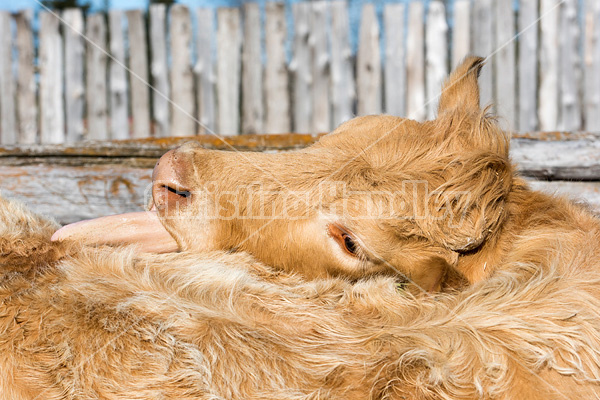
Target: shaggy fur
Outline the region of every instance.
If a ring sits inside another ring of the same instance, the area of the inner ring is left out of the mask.
[[[292,206],[298,220],[278,220],[255,236],[260,221],[251,218],[189,219],[199,213],[199,201],[214,207],[217,190],[174,211],[155,199],[164,224],[184,251],[165,255],[136,254],[134,247],[92,247],[73,242],[50,242],[55,225],[13,203],[0,200],[0,399],[345,399],[586,399],[600,396],[600,222],[587,211],[564,200],[530,191],[514,173],[508,158],[508,142],[493,120],[480,110],[476,79],[481,59],[468,59],[448,81],[437,120],[420,124],[385,116],[360,118],[347,123],[307,151],[274,155],[225,154],[188,147],[176,152],[180,160],[171,164],[189,188],[221,175],[221,189],[260,179],[267,188],[280,189],[282,183],[307,192],[330,175],[354,189],[353,193],[330,192],[330,197],[308,198],[308,203],[321,208]],[[427,182],[434,195],[417,189],[417,197],[382,198],[395,217],[360,219],[353,213],[366,205],[364,194],[399,187],[405,180]],[[342,253],[338,242],[326,234],[331,223],[341,224],[353,234],[363,252],[357,257]],[[398,288],[398,273],[408,276],[415,285],[447,289],[446,293],[413,293]],[[272,197],[267,207],[277,212],[289,206]],[[345,199],[350,213],[342,216],[335,213],[337,203]],[[166,205],[182,202],[176,197],[166,197]],[[191,156],[187,173],[179,163]],[[449,223],[448,218],[460,215],[460,224]],[[259,176],[264,168],[278,175]],[[462,288],[456,274],[470,284]],[[472,196],[444,196],[463,192]]]
[[[0,270],[0,398],[13,400],[102,398],[111,399],[441,399],[471,398],[508,399],[590,398],[600,393],[597,383],[600,378],[600,300],[598,294],[600,275],[596,272],[566,274],[551,266],[543,270],[532,264],[521,261],[460,293],[418,297],[398,291],[394,279],[382,277],[352,283],[338,279],[307,280],[266,267],[243,254],[208,253],[201,258],[191,253],[138,257],[129,249],[64,249],[64,245],[48,242],[53,225],[2,199],[0,206],[0,238],[14,242],[16,254],[3,248]]]

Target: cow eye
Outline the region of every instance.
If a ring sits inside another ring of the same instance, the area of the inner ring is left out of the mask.
[[[331,237],[335,240],[346,253],[354,257],[358,257],[358,246],[354,237],[348,231],[348,230],[338,224],[332,224],[334,223],[328,225],[328,232]]]

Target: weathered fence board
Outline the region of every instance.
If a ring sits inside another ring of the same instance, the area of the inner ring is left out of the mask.
[[[194,69],[197,79],[197,103],[199,126],[198,133],[214,133],[216,129],[216,121],[217,107],[215,95],[215,73],[213,60],[214,40],[214,13],[208,9],[198,9],[196,15],[198,24],[197,47],[197,59]]]
[[[555,129],[558,124],[558,118],[559,110],[558,106],[559,96],[558,85],[559,81],[558,77],[559,71],[559,42],[558,29],[560,6],[560,0],[540,0],[540,65],[545,66],[540,71],[539,102],[539,109],[538,113],[539,117],[540,129],[544,131]]]
[[[150,71],[153,89],[151,94],[152,98],[152,116],[155,137],[166,137],[171,135],[170,122],[170,105],[169,101],[171,92],[170,90],[168,61],[166,19],[167,13],[167,8],[165,4],[151,4],[149,10],[149,26],[151,62]]]
[[[484,57],[489,58],[482,70],[479,78],[480,94],[480,101],[483,108],[493,103],[494,94],[493,89],[493,66],[494,60],[492,57],[495,52],[494,43],[494,9],[492,0],[478,0],[473,3],[472,17],[473,21],[472,48],[475,54]]]
[[[357,55],[357,71],[358,115],[378,114],[382,112],[382,77],[381,62],[379,42],[380,31],[374,4],[364,4],[362,14],[362,19],[360,27],[359,44]]]
[[[585,81],[584,88],[584,115],[585,129],[589,131],[600,131],[600,73],[597,72],[600,70],[600,2],[593,0],[586,0],[585,7],[585,32],[584,65]]]
[[[179,4],[175,4],[170,7],[170,18],[171,22],[170,26],[171,70],[170,78],[172,90],[171,95],[172,102],[170,130],[171,135],[176,136],[189,136],[195,134],[196,130],[195,125],[195,111],[194,78],[192,69],[191,50],[192,30],[189,10],[186,6]]]
[[[39,16],[40,22],[39,65],[40,85],[39,83],[40,109],[40,140],[42,144],[50,144],[63,143],[65,139],[64,124],[62,87],[63,79],[63,52],[62,39],[59,32],[59,20],[55,15],[49,12],[40,12]]]
[[[12,40],[10,12],[5,11],[0,11],[0,141],[3,143],[13,144],[17,143],[17,128],[15,111],[15,89],[12,62],[13,45]]]
[[[128,19],[129,53],[129,65],[131,92],[132,138],[142,138],[150,136],[151,131],[150,124],[150,99],[148,83],[148,65],[146,39],[146,29],[144,15],[138,10],[130,10],[125,13]]]
[[[538,66],[538,20],[539,0],[521,0],[518,21],[519,40],[518,67],[518,131],[532,131],[538,128],[537,102]]]
[[[385,100],[385,109],[386,113],[397,116],[404,116],[406,112],[406,65],[405,61],[406,57],[406,38],[404,33],[405,23],[405,5],[400,3],[395,4],[386,4],[384,10],[384,21],[386,41],[385,54],[384,86]]]
[[[560,110],[559,129],[566,130],[577,130],[581,129],[581,105],[579,96],[580,90],[579,86],[581,73],[579,58],[579,41],[580,35],[578,21],[578,4],[577,0],[565,0],[561,3],[560,20],[560,89],[561,97]]]
[[[424,7],[422,3],[418,2],[409,3],[408,16],[407,49],[406,67],[407,69],[407,110],[406,114],[410,118],[420,121],[424,120],[426,115],[425,85],[424,72]]]
[[[239,133],[240,121],[240,82],[241,60],[241,51],[242,35],[240,13],[239,8],[222,8],[217,10],[217,18],[218,22],[217,33],[217,52],[218,56],[217,63],[217,77],[219,117],[218,133],[222,135],[233,135]]]
[[[109,89],[110,111],[110,135],[111,139],[120,140],[129,138],[128,103],[127,80],[127,72],[126,68],[124,35],[123,28],[123,12],[120,10],[111,10],[108,15],[109,19],[110,40],[109,45],[111,56],[109,62]]]
[[[242,124],[241,132],[245,134],[263,132],[263,120],[264,116],[263,97],[263,77],[260,28],[262,27],[259,7],[257,3],[247,3],[243,5],[244,19],[244,38],[242,50]]]
[[[516,110],[516,68],[515,23],[513,7],[513,0],[496,0],[495,19],[496,23],[495,38],[495,54],[493,58],[496,72],[493,76],[495,85],[494,91],[495,95],[496,112],[501,116],[500,123],[503,128],[513,130],[517,129]]]
[[[78,9],[68,9],[63,12],[63,19],[65,23],[64,30],[65,74],[65,111],[66,133],[66,143],[74,143],[82,140],[85,134],[84,119],[85,99],[84,70],[85,62],[84,25],[84,18],[82,10]]]
[[[32,144],[38,142],[38,105],[36,99],[36,83],[34,71],[34,61],[35,57],[34,38],[32,26],[32,18],[33,14],[32,10],[25,10],[15,14],[16,28],[16,47],[18,55],[17,84],[17,96],[18,128],[19,126],[18,136],[20,144]]]
[[[63,223],[110,214],[143,209],[149,200],[151,170],[158,157],[169,149],[186,141],[194,140],[206,147],[224,149],[230,146],[240,150],[271,151],[280,151],[307,146],[317,140],[319,136],[303,135],[242,135],[225,138],[226,144],[209,135],[182,138],[98,143],[94,145],[56,146],[27,146],[20,148],[0,148],[0,180],[2,184],[2,195],[20,199],[39,212],[51,215]],[[597,180],[600,176],[600,135],[566,134],[557,133],[535,133],[513,136],[513,149],[512,156],[522,174],[526,176],[568,180],[590,178],[594,173],[596,181],[570,182],[559,180],[548,182],[528,178],[529,183],[536,189],[562,194],[588,202],[600,212],[600,184]],[[39,163],[45,163],[44,168],[40,168]]]
[[[107,101],[107,86],[106,27],[104,15],[98,13],[87,16],[87,24],[86,35],[89,40],[87,41],[86,80],[87,92],[88,128],[87,139],[92,140],[108,140],[108,123],[107,116],[108,112]]]
[[[464,58],[471,53],[471,0],[456,0],[454,4],[454,19],[452,39],[452,68],[456,67]]]
[[[446,11],[444,5],[441,1],[432,1],[430,4],[427,19],[426,42],[426,89],[427,119],[433,119],[436,115],[442,86],[444,81],[448,75],[448,37],[447,39],[448,28],[445,15]]]
[[[329,132],[332,128],[331,123],[331,114],[329,98],[330,84],[330,69],[329,48],[328,13],[329,9],[327,1],[316,1],[311,3],[309,45],[311,54],[313,87],[312,100],[312,122],[311,133]]]
[[[294,22],[293,56],[289,68],[293,75],[293,131],[307,134],[311,129],[312,93],[312,82],[309,41],[310,25],[310,3],[304,2],[292,4]]]
[[[265,31],[269,33],[265,35],[266,58],[265,73],[265,104],[266,108],[265,123],[265,133],[273,134],[291,132],[290,105],[290,98],[288,89],[289,81],[286,60],[286,54],[285,47],[287,32],[284,3],[274,2],[267,2],[265,14],[266,24]]]
[[[471,52],[488,58],[480,79],[482,105],[495,104],[505,127],[523,131],[560,128],[600,130],[600,3],[590,0],[518,0],[518,8],[515,0],[453,0],[452,17],[448,17],[442,0],[387,3],[367,2],[359,19],[348,13],[351,7],[346,0],[287,2],[260,3],[247,2],[234,9],[203,9],[153,4],[149,7],[147,31],[145,12],[137,9],[126,12],[111,10],[108,15],[90,16],[87,28],[81,24],[81,11],[66,10],[64,26],[59,26],[50,14],[40,13],[39,28],[32,29],[31,11],[4,15],[0,83],[0,97],[14,99],[0,101],[2,134],[0,143],[58,143],[93,139],[143,137],[212,132],[231,134],[254,132],[326,132],[356,114],[384,112],[421,119],[435,115],[435,98],[446,70]],[[357,58],[352,57],[353,34],[358,31]],[[81,30],[89,31],[92,40],[88,43],[76,34]],[[349,17],[363,25],[358,30],[350,26]],[[93,33],[101,24],[105,32],[95,39]],[[83,73],[85,87],[79,89],[83,67],[90,70]],[[387,33],[379,35],[380,21]],[[105,88],[99,87],[101,77],[105,77]],[[452,18],[452,32],[446,31]],[[110,55],[100,51],[108,46]],[[130,69],[121,68],[124,61]]]

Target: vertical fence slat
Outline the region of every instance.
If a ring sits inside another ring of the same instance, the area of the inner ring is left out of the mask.
[[[294,132],[299,133],[308,133],[311,131],[312,91],[312,81],[310,59],[310,51],[308,42],[310,25],[309,16],[310,9],[308,2],[301,2],[292,4],[294,22],[293,58],[290,65],[290,69],[293,74],[293,110]]]
[[[285,47],[287,33],[284,4],[277,2],[267,2],[265,11],[266,17],[265,41],[266,53],[265,80],[265,103],[266,107],[265,126],[265,133],[286,133],[291,131],[290,106],[288,87],[289,83]]]
[[[559,6],[561,0],[541,0],[540,7],[540,40],[541,44],[540,55],[540,77],[539,100],[539,107],[538,112],[541,130],[546,131],[556,130],[558,121],[558,99],[559,45],[558,28],[560,7]]]
[[[261,19],[259,5],[256,3],[246,3],[243,5],[244,19],[244,37],[242,53],[242,133],[246,134],[263,133],[263,118],[264,114],[263,99],[263,78],[261,44]]]
[[[216,127],[216,115],[215,82],[215,76],[213,56],[214,42],[214,14],[212,10],[200,8],[196,12],[198,27],[198,31],[196,40],[197,48],[197,59],[194,69],[197,79],[197,104],[199,125],[198,134],[215,133]]]
[[[40,12],[39,16],[40,22],[39,41],[40,107],[40,138],[42,144],[58,144],[63,143],[65,139],[64,124],[64,112],[62,91],[63,77],[63,52],[62,39],[59,32],[59,19],[50,12]]]
[[[494,75],[495,86],[494,90],[496,95],[495,100],[497,112],[500,117],[500,123],[503,128],[510,130],[516,130],[516,76],[515,33],[515,24],[513,8],[513,0],[496,0],[496,6],[495,13],[496,17],[495,46],[496,52],[493,58],[496,73]]]
[[[585,7],[585,49],[584,53],[585,69],[585,79],[584,90],[585,106],[584,110],[585,130],[592,132],[600,132],[600,31],[600,3],[596,0],[586,0]]]
[[[561,100],[559,128],[563,130],[572,131],[576,131],[581,129],[581,102],[579,96],[579,84],[581,73],[579,59],[579,41],[580,35],[579,31],[578,8],[578,4],[577,0],[565,0],[561,5],[560,31],[559,35],[560,39],[560,82]]]
[[[17,144],[17,131],[15,101],[15,91],[13,71],[13,42],[11,28],[11,20],[10,13],[6,11],[0,11],[0,135],[0,144]]]
[[[400,3],[394,4],[386,4],[384,11],[384,21],[386,42],[385,47],[385,65],[384,78],[385,110],[387,114],[398,116],[404,116],[406,113],[406,71],[405,56],[406,52],[405,43],[404,25],[405,17],[405,5]]]
[[[486,58],[492,55],[494,51],[494,26],[493,13],[494,9],[492,0],[478,0],[473,3],[472,17],[473,21],[473,43],[472,47],[475,54]],[[494,93],[493,88],[493,58],[489,58],[482,70],[479,78],[480,96],[480,104],[484,107],[493,104]]]
[[[345,1],[336,0],[331,2],[330,6],[331,12],[331,85],[332,107],[332,122],[334,127],[352,118],[353,114],[353,106],[356,95],[355,83],[353,74],[352,53],[350,46],[350,33],[348,9]]]
[[[518,29],[520,33],[519,41],[518,68],[518,129],[522,132],[535,131],[538,127],[537,116],[538,50],[538,16],[539,0],[521,0],[519,8]]]
[[[240,19],[240,10],[237,8],[219,8],[217,12],[218,27],[217,28],[217,82],[219,117],[218,133],[222,135],[234,135],[239,133],[240,125],[240,83],[241,61],[241,45],[242,37]]]
[[[33,10],[24,10],[15,15],[17,30],[16,43],[18,55],[17,84],[17,101],[19,132],[18,142],[21,144],[33,144],[37,142],[38,136],[38,131],[37,112],[38,108],[36,96],[36,83],[34,71],[34,61],[35,57],[34,42],[32,24]]]
[[[358,115],[378,114],[382,112],[381,60],[379,42],[380,32],[374,4],[365,4],[362,9],[362,17],[360,26],[359,41],[359,45],[357,55],[357,82],[358,102],[357,111]]]
[[[142,138],[150,136],[150,100],[148,82],[148,65],[146,39],[145,19],[143,13],[139,10],[128,10],[126,14],[128,21],[129,57],[130,82],[132,124],[132,138]]]
[[[189,10],[186,6],[179,4],[174,4],[170,9],[171,76],[171,81],[172,89],[171,96],[172,100],[171,121],[171,136],[190,136],[195,134],[196,130],[194,112],[195,114],[194,80],[191,61],[191,41],[192,37],[191,26],[191,22]]]
[[[109,45],[112,58],[109,62],[109,88],[110,110],[110,135],[111,139],[120,140],[129,138],[128,104],[127,77],[125,63],[125,50],[123,26],[123,12],[120,10],[111,10],[108,15],[109,19],[110,41]]]
[[[424,63],[424,7],[422,2],[413,2],[409,4],[408,20],[406,65],[407,71],[407,116],[412,119],[419,120],[424,120],[426,115],[425,96]]]
[[[454,68],[471,52],[471,0],[456,0],[454,4],[453,21],[452,56],[452,68]]]
[[[427,119],[433,119],[437,113],[437,109],[439,102],[439,98],[443,83],[448,74],[448,26],[446,22],[446,13],[444,5],[441,1],[432,1],[429,6],[427,21],[426,40],[426,83]]]
[[[84,121],[85,92],[84,83],[84,59],[85,47],[82,34],[84,33],[84,17],[81,9],[68,9],[63,12],[63,17],[65,24],[63,28],[65,59],[65,107],[66,143],[74,143],[82,140],[85,134]]]
[[[329,69],[329,52],[328,39],[329,35],[328,28],[328,1],[316,1],[310,3],[311,7],[309,44],[311,51],[313,86],[312,117],[312,127],[311,132],[316,133],[328,132],[332,128],[331,123],[331,115],[329,97],[330,82]]]
[[[154,132],[156,137],[166,137],[170,135],[170,103],[169,105],[170,94],[169,77],[166,34],[166,14],[167,8],[165,4],[151,4],[149,10],[149,23],[150,27],[149,31],[150,39],[151,65],[150,70],[154,89],[151,93],[152,99],[152,114],[154,126]]]
[[[88,130],[87,139],[92,140],[104,140],[108,139],[107,111],[107,89],[106,84],[107,80],[106,45],[106,28],[105,19],[103,14],[98,13],[87,16],[87,27],[86,34],[88,38],[86,53],[87,58],[86,89]]]

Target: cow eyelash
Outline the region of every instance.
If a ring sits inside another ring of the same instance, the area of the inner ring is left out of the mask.
[[[363,259],[364,255],[361,250],[362,250],[353,236],[348,230],[338,224],[333,223],[328,225],[328,232],[331,237],[338,243],[347,254],[351,256],[356,258]]]

